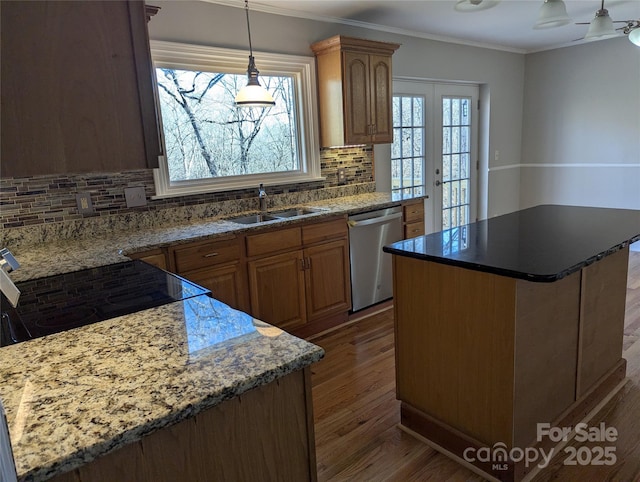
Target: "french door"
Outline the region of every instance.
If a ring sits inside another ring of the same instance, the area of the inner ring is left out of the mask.
[[[414,143],[413,153],[418,149],[424,154],[423,176],[421,180],[429,197],[425,202],[426,211],[425,222],[427,232],[439,231],[467,224],[476,220],[478,194],[477,189],[477,107],[478,85],[436,83],[421,81],[395,80],[394,85],[394,99],[400,103],[423,106],[421,124],[411,126]],[[404,138],[398,136],[408,131],[402,123],[408,121],[394,111],[394,126],[398,129],[394,136],[394,144],[392,148],[392,167],[399,162],[395,155],[404,156],[404,149],[393,148]],[[422,146],[415,146],[415,140],[419,136]],[[424,129],[423,133],[415,135],[416,129]],[[411,119],[419,117],[415,113]]]

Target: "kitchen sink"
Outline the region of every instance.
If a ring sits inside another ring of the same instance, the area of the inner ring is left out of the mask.
[[[300,216],[309,214],[313,214],[322,211],[318,209],[306,208],[294,208],[290,209],[281,211],[272,212],[271,215],[280,218],[286,218]]]
[[[269,221],[280,219],[277,217],[272,215],[264,214],[256,214],[252,215],[244,216],[226,219],[228,221],[241,224],[254,224]]]

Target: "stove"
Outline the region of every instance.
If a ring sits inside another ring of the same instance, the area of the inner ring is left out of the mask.
[[[21,293],[17,309],[13,308],[2,295],[2,318],[0,322],[0,346],[9,345],[155,307],[205,294],[210,295],[210,291],[178,276],[138,260],[130,261],[17,283]]]

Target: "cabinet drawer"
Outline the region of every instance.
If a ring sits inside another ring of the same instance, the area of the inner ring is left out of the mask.
[[[340,218],[334,220],[310,225],[302,227],[302,241],[305,246],[315,243],[331,239],[347,236],[348,230],[347,223],[345,218]]]
[[[405,224],[404,229],[404,238],[407,239],[423,235],[425,234],[425,227],[424,222],[415,222],[411,223]]]
[[[246,237],[247,256],[250,257],[268,254],[289,249],[299,248],[302,244],[300,228],[288,228],[261,234],[251,235]]]
[[[195,269],[201,268],[239,259],[241,255],[239,241],[235,238],[229,240],[219,241],[180,248],[175,250],[175,260],[177,273],[181,273]]]
[[[414,203],[408,204],[403,205],[403,215],[405,223],[420,222],[424,222],[424,203],[422,201]]]
[[[165,254],[161,249],[157,249],[149,251],[128,255],[132,259],[138,259],[152,265],[165,270],[168,268],[166,259]]]

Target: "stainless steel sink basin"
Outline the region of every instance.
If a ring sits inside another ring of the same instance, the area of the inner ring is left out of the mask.
[[[317,209],[307,208],[294,208],[286,210],[273,212],[270,214],[278,218],[286,218],[299,216],[321,212]]]
[[[280,219],[272,215],[266,214],[256,214],[252,215],[244,216],[226,219],[228,221],[241,224],[253,224]]]

